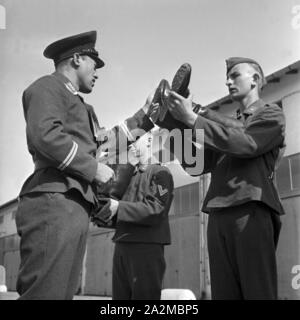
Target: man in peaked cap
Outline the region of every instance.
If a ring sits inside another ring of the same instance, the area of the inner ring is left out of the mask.
[[[56,71],[52,74],[42,77],[31,84],[23,93],[23,106],[26,123],[27,144],[35,166],[34,172],[26,181],[21,189],[16,217],[17,230],[21,238],[20,247],[21,261],[17,284],[17,290],[21,299],[72,299],[79,286],[79,279],[86,243],[90,214],[97,203],[95,195],[97,186],[104,184],[114,177],[114,171],[108,166],[96,160],[97,147],[99,147],[99,124],[93,108],[82,99],[78,92],[90,93],[98,77],[97,70],[105,65],[95,48],[96,31],[91,31],[62,39],[51,44],[44,50],[44,56],[53,59]],[[148,116],[151,102],[150,96],[143,108],[114,129],[121,136],[128,139],[130,143],[135,141],[142,132],[146,132],[153,128],[153,124]]]
[[[49,45],[44,51],[44,55],[46,58],[53,59],[56,66],[62,61],[73,56],[73,54],[77,53],[81,55],[86,55],[93,59],[96,63],[96,68],[102,68],[104,65],[104,63],[99,57],[98,51],[95,49],[95,45],[97,37],[97,31],[91,31],[89,32],[83,33],[62,39],[55,42]]]
[[[209,214],[207,234],[211,277],[212,299],[277,299],[277,276],[275,252],[278,240],[281,223],[279,216],[284,213],[273,179],[278,159],[284,146],[285,124],[285,118],[281,108],[277,105],[265,103],[260,97],[261,90],[266,82],[262,69],[257,62],[249,58],[235,57],[226,60],[227,70],[227,79],[226,84],[232,99],[237,102],[239,108],[237,116],[243,125],[239,127],[226,126],[196,114],[192,111],[192,102],[191,97],[185,98],[173,92],[169,96],[169,110],[174,117],[193,129],[195,141],[197,139],[196,130],[200,129],[204,130],[204,170],[198,174],[211,173],[211,182],[205,198],[202,210]],[[187,169],[186,163],[182,166]]]

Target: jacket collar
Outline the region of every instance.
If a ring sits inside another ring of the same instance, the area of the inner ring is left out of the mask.
[[[135,168],[134,175],[138,173],[138,172],[141,173],[145,171],[146,171],[146,170],[149,166],[154,164],[159,165],[163,165],[159,162],[155,162],[153,163],[144,165],[139,163],[135,166]]]
[[[52,75],[59,79],[64,85],[68,91],[72,93],[74,95],[78,95],[79,93],[75,88],[71,81],[65,76],[62,74],[56,71],[52,74]]]
[[[253,103],[246,108],[242,114],[240,109],[237,110],[237,119],[241,119],[243,114],[245,119],[250,116],[251,116],[259,110],[260,110],[265,106],[265,102],[261,99],[259,99]]]

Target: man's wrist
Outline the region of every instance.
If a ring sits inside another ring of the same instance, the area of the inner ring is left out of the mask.
[[[209,110],[206,106],[200,106],[198,111],[197,114],[202,116],[204,117],[208,114]]]
[[[149,107],[146,103],[141,109],[145,114],[146,115],[148,115]]]

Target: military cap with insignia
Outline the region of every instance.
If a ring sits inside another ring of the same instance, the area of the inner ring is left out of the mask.
[[[227,73],[226,71],[227,75],[231,69],[236,65],[240,64],[241,63],[248,63],[257,65],[257,66],[261,73],[262,77],[262,84],[265,85],[266,83],[266,81],[263,70],[258,62],[250,58],[240,57],[231,57],[227,59],[226,60],[226,65]]]
[[[64,38],[54,42],[47,46],[43,53],[46,58],[53,59],[56,66],[60,62],[66,59],[71,57],[75,53],[82,55],[86,55],[93,59],[96,63],[96,67],[100,68],[104,66],[104,63],[99,57],[98,51],[95,49],[95,45],[97,37],[97,31],[91,31]]]

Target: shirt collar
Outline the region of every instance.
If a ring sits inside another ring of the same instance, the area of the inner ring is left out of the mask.
[[[243,115],[247,117],[252,115],[257,111],[261,109],[265,106],[265,102],[261,99],[259,99],[250,105],[244,110]],[[241,111],[242,110],[238,109],[236,115],[237,113],[237,119],[241,119],[242,115]]]
[[[134,175],[135,174],[137,174],[137,172],[143,173],[142,172],[146,171],[146,169],[151,165],[149,164],[144,164],[138,163],[135,167]],[[161,165],[161,163],[159,162],[153,162],[155,163],[150,163],[152,164]]]
[[[66,89],[74,95],[79,95],[79,92],[77,91],[72,83],[67,77],[57,71],[52,74],[53,75],[56,77],[65,85]]]

